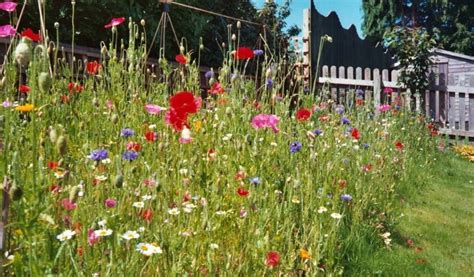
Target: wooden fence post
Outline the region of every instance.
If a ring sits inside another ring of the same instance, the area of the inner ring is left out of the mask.
[[[411,99],[412,95],[411,96],[411,91],[408,87],[405,94],[405,102],[406,108],[410,111],[412,111],[411,103]]]
[[[422,112],[421,111],[421,95],[419,93],[415,93],[415,111],[418,113]]]
[[[374,105],[374,111],[376,116],[378,116],[380,112],[379,109],[379,107],[381,103],[381,78],[380,74],[374,74],[374,89],[373,93],[374,97],[373,101]]]

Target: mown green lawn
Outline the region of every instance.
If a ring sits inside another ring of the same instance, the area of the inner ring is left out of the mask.
[[[404,201],[404,214],[396,228],[398,233],[393,234],[393,248],[365,254],[363,259],[358,260],[358,264],[353,264],[347,273],[351,275],[364,276],[374,275],[391,276],[474,276],[474,180],[474,163],[465,160],[449,152],[439,154],[431,172],[420,172],[420,174],[431,175],[430,181],[413,197]]]

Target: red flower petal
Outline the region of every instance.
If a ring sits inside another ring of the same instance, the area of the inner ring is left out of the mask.
[[[296,119],[299,121],[304,121],[308,120],[311,116],[311,112],[310,110],[305,108],[301,108],[301,109],[297,111],[296,115]]]
[[[21,35],[22,38],[27,38],[35,42],[37,42],[41,40],[41,38],[40,34],[37,34],[33,32],[31,28],[28,28],[22,32]]]
[[[278,265],[280,261],[280,256],[278,252],[274,251],[271,251],[267,253],[266,260],[266,265],[270,267],[274,267]]]
[[[26,85],[20,85],[19,90],[21,93],[29,93],[30,89],[30,87]]]
[[[125,17],[121,17],[119,18],[113,18],[110,22],[110,23],[104,26],[104,27],[108,29],[119,25],[123,23],[125,21]]]
[[[183,65],[185,65],[187,63],[187,59],[185,55],[181,54],[180,54],[175,57],[175,58],[177,62]]]
[[[241,60],[251,59],[254,57],[254,53],[252,49],[245,47],[241,47],[236,50],[235,57],[236,59]]]

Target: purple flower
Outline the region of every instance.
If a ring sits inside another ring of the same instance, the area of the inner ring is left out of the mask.
[[[260,49],[255,50],[253,52],[254,56],[260,56],[264,54],[264,51]]]
[[[208,79],[210,79],[214,77],[214,72],[212,71],[208,71],[205,73],[205,77]]]
[[[8,24],[9,25],[4,25],[0,26],[0,37],[10,37],[15,35],[16,33],[16,29],[12,26]]]
[[[369,148],[369,144],[368,143],[364,143],[363,146],[364,149],[368,149]]]
[[[357,89],[356,92],[357,96],[362,97],[364,96],[365,92],[361,89]]]
[[[350,125],[349,124],[351,123],[349,119],[345,117],[344,116],[341,120],[342,124]]]
[[[342,105],[338,105],[335,109],[336,112],[340,114],[343,114],[345,110],[344,106]]]
[[[250,183],[253,185],[260,185],[261,183],[261,179],[258,177],[254,177],[250,178]]]
[[[93,151],[92,151],[90,155],[89,156],[90,159],[95,161],[99,161],[104,160],[108,158],[108,151],[104,149],[97,149]]]
[[[121,136],[127,138],[133,136],[135,133],[133,129],[127,128],[125,128],[121,130]]]
[[[105,200],[104,203],[107,208],[114,208],[116,206],[117,202],[115,199],[109,198]]]
[[[310,92],[310,88],[306,86],[306,88],[305,86],[303,90],[304,94],[308,94]]]
[[[266,84],[269,89],[271,89],[273,86],[273,80],[271,79],[267,79]]]
[[[2,104],[4,108],[7,108],[12,106],[12,103],[10,101],[6,100],[2,103]]]
[[[348,202],[352,200],[352,196],[348,194],[342,194],[340,198],[343,202]]]
[[[295,153],[301,150],[302,146],[302,143],[298,141],[296,141],[291,144],[289,150],[290,148],[290,153],[294,154]]]
[[[132,161],[138,158],[139,154],[137,152],[133,151],[125,151],[122,156],[123,159],[128,161]]]
[[[313,132],[314,135],[319,136],[323,134],[323,131],[321,129],[317,129],[314,131]]]

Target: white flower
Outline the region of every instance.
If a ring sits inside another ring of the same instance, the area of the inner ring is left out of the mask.
[[[100,226],[104,228],[107,222],[105,219],[98,222],[99,227]]]
[[[137,251],[146,256],[150,256],[154,254],[161,254],[162,252],[161,248],[158,246],[154,244],[144,243],[139,243],[136,247],[136,251]]]
[[[139,236],[138,232],[134,231],[128,231],[124,233],[121,237],[126,240],[129,241],[127,240],[135,239],[139,238],[140,234]]]
[[[64,178],[64,176],[65,176],[67,172],[65,171],[58,171],[60,170],[54,172],[55,178],[60,179]]]
[[[216,249],[220,248],[219,247],[219,245],[215,243],[211,243],[213,244],[210,244],[210,248],[215,250]]]
[[[132,205],[133,207],[138,208],[143,208],[144,206],[144,202],[140,202],[142,201],[138,202],[134,202]]]
[[[100,181],[104,181],[107,180],[107,176],[103,175],[98,175],[100,176],[96,176],[95,179]]]
[[[142,200],[145,201],[154,199],[154,196],[150,195],[144,195],[143,197],[142,195]]]
[[[225,211],[216,211],[216,215],[225,215],[228,213]]]
[[[270,145],[275,147],[279,145],[275,142],[271,142]]]
[[[173,215],[179,215],[180,213],[179,209],[178,208],[175,208],[168,210],[168,214]]]
[[[327,212],[327,208],[323,206],[321,206],[320,208],[319,206],[318,213],[321,214]]]
[[[381,235],[381,237],[385,238],[383,239],[388,239],[390,237],[391,233],[387,232]]]
[[[194,210],[193,209],[188,207],[184,207],[183,210],[185,213],[190,213]]]
[[[330,216],[335,219],[341,219],[342,217],[342,215],[338,213],[331,213],[331,215]]]
[[[100,230],[95,230],[94,233],[96,237],[104,237],[109,236],[114,232],[110,229],[98,229]]]
[[[151,124],[153,125],[149,125],[148,128],[151,130],[156,129],[157,125],[156,127],[156,124]]]
[[[197,207],[197,206],[191,203],[187,203],[183,206],[185,206],[185,208],[193,209]]]
[[[104,164],[110,164],[111,162],[110,158],[106,158],[108,159],[103,159],[101,162]]]
[[[63,241],[70,240],[76,233],[75,231],[69,230],[65,230],[65,231],[58,235],[57,238],[59,240],[62,242]]]
[[[187,175],[188,171],[187,169],[183,168],[179,170],[179,173],[182,175]]]
[[[139,227],[138,229],[138,233],[139,232],[141,233],[145,231],[145,228],[143,227]]]

